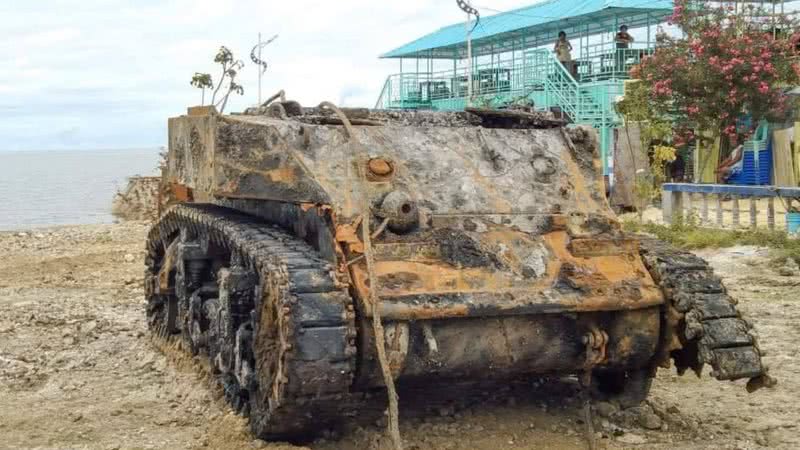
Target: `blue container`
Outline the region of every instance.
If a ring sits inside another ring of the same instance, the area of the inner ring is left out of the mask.
[[[772,176],[772,144],[769,133],[770,128],[767,122],[762,122],[757,129],[752,139],[745,142],[742,158],[742,170],[728,179],[726,183],[737,185],[770,185]]]
[[[789,233],[796,233],[800,232],[800,213],[795,212],[791,212],[786,214],[787,228]]]

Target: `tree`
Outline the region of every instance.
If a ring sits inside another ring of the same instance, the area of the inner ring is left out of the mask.
[[[224,111],[231,93],[244,94],[244,90],[242,86],[236,83],[235,79],[239,72],[244,66],[243,61],[235,59],[233,54],[226,46],[221,46],[213,61],[221,65],[221,76],[212,96],[211,104],[218,107],[220,114]],[[227,85],[224,93],[217,102],[217,96],[223,86],[227,81]]]
[[[745,113],[750,113],[754,123],[762,119],[782,116],[791,105],[783,88],[800,83],[800,66],[794,62],[800,37],[795,21],[787,15],[767,15],[757,8],[747,7],[736,9],[728,4],[713,3],[701,4],[687,0],[676,0],[670,23],[677,25],[684,35],[676,39],[661,34],[654,54],[646,57],[632,71],[631,75],[642,80],[648,92],[649,105],[657,115],[667,118],[677,126],[673,145],[678,145],[693,137],[692,130],[712,132],[713,138],[722,135],[734,136],[737,132],[736,122]]]
[[[206,88],[210,89],[213,88],[213,81],[211,75],[206,73],[202,73],[196,72],[192,78],[190,84],[202,90],[201,105],[204,105],[205,99],[205,90]]]
[[[630,143],[629,123],[635,123],[639,126],[641,148],[647,153],[649,163],[642,167],[638,167],[636,163],[637,159],[634,153],[630,155],[633,166],[633,187],[632,192],[640,221],[642,221],[644,210],[659,193],[661,185],[665,181],[667,165],[676,159],[676,149],[664,144],[672,138],[672,123],[665,116],[660,114],[649,106],[649,87],[640,81],[627,85],[624,99],[615,104],[618,113],[624,118],[624,125],[622,129]]]

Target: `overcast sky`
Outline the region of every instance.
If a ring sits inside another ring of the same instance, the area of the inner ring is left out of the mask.
[[[290,97],[310,106],[327,99],[348,106],[373,106],[386,76],[399,68],[395,60],[378,60],[378,55],[440,27],[465,18],[453,0],[4,0],[0,4],[0,150],[127,148],[161,146],[166,142],[166,118],[184,113],[186,107],[200,102],[200,91],[188,85],[194,71],[210,72],[217,77],[212,60],[220,45],[226,45],[248,63],[241,75],[246,96],[234,100],[227,110],[240,110],[257,101],[257,69],[249,60],[249,51],[257,40],[257,33],[281,35],[263,54],[271,65],[264,79],[265,96],[283,87]],[[486,0],[477,4],[501,11],[531,4],[536,1]]]

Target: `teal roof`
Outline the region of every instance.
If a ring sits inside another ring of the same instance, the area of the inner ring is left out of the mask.
[[[623,23],[633,28],[664,21],[672,12],[673,2],[669,0],[552,0],[482,18],[472,34],[474,55],[479,56],[509,50],[513,44],[517,49],[535,47],[553,41],[561,29],[570,34],[590,35],[608,31]],[[382,55],[381,58],[431,58],[460,59],[465,57],[466,45],[465,26],[463,22],[445,27]]]

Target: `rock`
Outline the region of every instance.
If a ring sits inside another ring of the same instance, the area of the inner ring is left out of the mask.
[[[662,424],[661,418],[657,415],[649,405],[643,405],[626,410],[635,415],[637,423],[643,428],[650,430],[660,429]]]
[[[125,254],[123,258],[125,262],[130,263],[134,262],[135,261],[135,257],[133,254],[127,253],[129,254]]]
[[[662,421],[660,417],[653,413],[644,414],[639,417],[639,424],[644,428],[650,430],[656,430],[661,429],[662,425]]]
[[[266,448],[266,442],[259,439],[256,439],[251,442],[250,447],[256,449]]]
[[[784,276],[795,276],[800,270],[797,263],[793,258],[789,257],[786,262],[783,266],[777,269],[779,275]]]
[[[632,445],[643,444],[647,442],[646,438],[640,435],[629,433],[625,434],[617,437],[616,440],[619,442]]]
[[[600,401],[593,404],[594,408],[598,415],[602,417],[607,418],[619,411],[619,407],[613,403]]]
[[[93,331],[97,328],[98,325],[96,321],[93,320],[81,325],[81,331],[87,334],[91,333]]]

